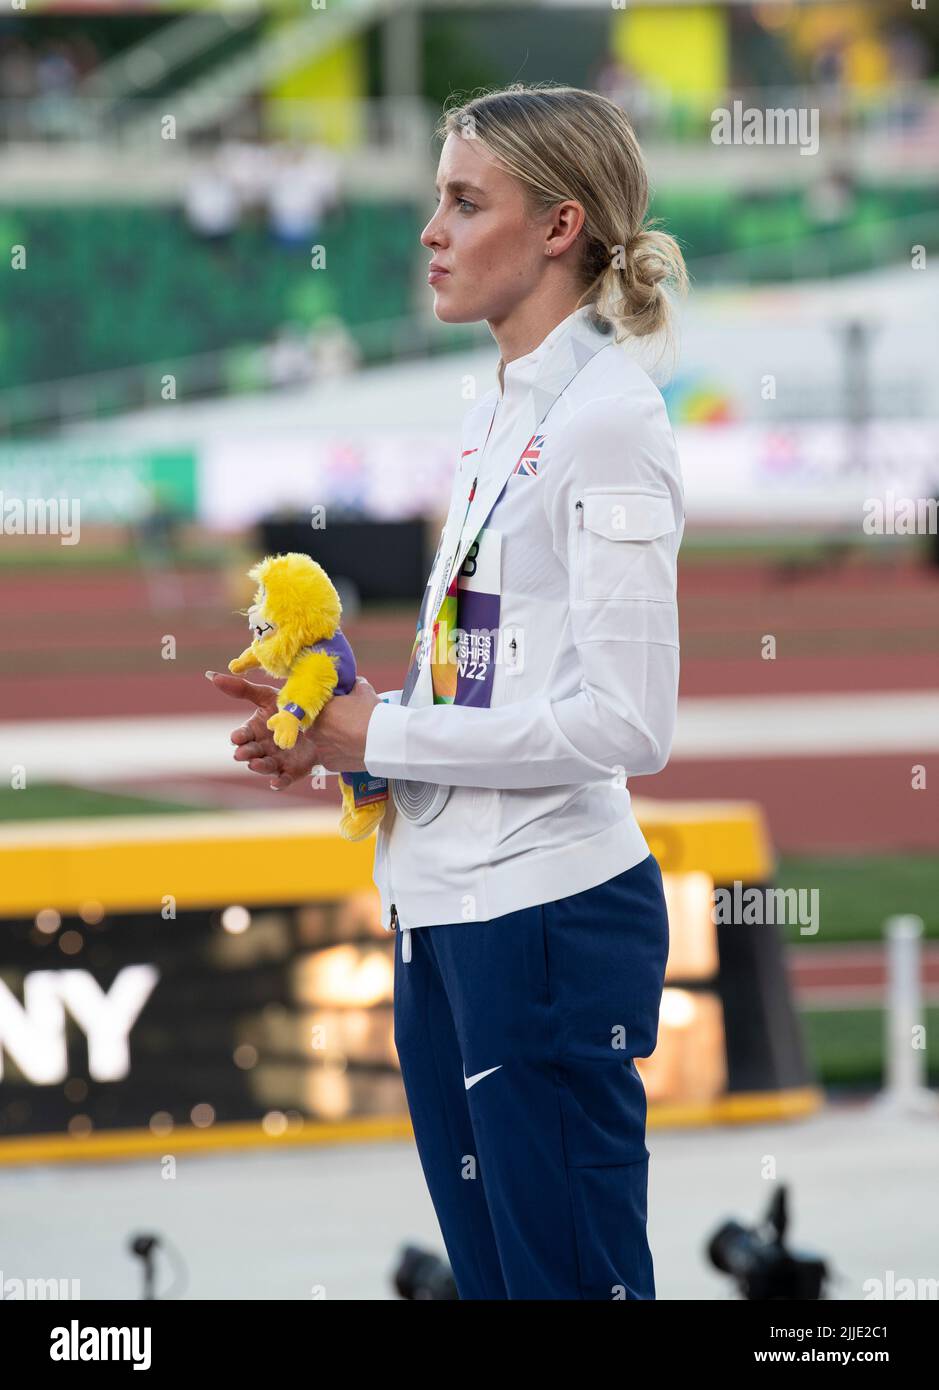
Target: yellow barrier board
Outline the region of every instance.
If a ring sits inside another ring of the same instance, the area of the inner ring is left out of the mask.
[[[273,932],[279,947],[266,958],[279,1001],[273,1015],[259,1005],[249,983],[254,964],[249,938],[229,933],[224,921],[192,922],[190,932],[171,940],[128,934],[130,956],[120,956],[121,928],[107,945],[109,976],[119,956],[125,967],[146,967],[160,985],[149,1027],[141,1031],[119,1077],[78,1076],[87,1094],[69,1103],[29,1069],[39,1065],[19,1038],[12,1050],[22,1073],[0,1144],[0,1164],[127,1159],[165,1151],[372,1141],[411,1135],[384,1080],[394,1060],[390,1047],[390,956],[376,977],[373,939],[347,940],[331,915],[347,901],[372,891],[374,840],[350,843],[339,837],[334,809],[266,811],[29,822],[0,828],[0,910],[18,944],[18,974],[11,1005],[25,1013],[33,1006],[24,982],[30,971],[50,969],[12,919],[29,920],[44,910],[96,924],[108,916],[141,914],[142,931],[170,900],[173,913],[214,914],[229,906],[268,910],[259,931]],[[718,934],[709,905],[715,884],[770,885],[776,866],[763,814],[754,802],[655,801],[634,797],[635,813],[664,875],[670,922],[670,951],[658,1047],[642,1065],[650,1128],[783,1121],[815,1112],[825,1100],[797,1054],[786,981],[772,933],[744,926]],[[186,980],[194,970],[211,1005],[205,1097],[187,1090],[189,1035],[173,1023],[192,1007]],[[324,1089],[318,1058],[294,1048],[295,1038],[328,1019],[344,1055],[348,1093]],[[760,975],[763,1007],[770,981],[779,995],[765,1019],[740,1006],[739,980]],[[131,1085],[136,1066],[151,1080],[160,1073],[153,1097],[138,1102]],[[71,960],[50,973],[64,990],[80,962]],[[231,1068],[234,1054],[255,1054],[242,1080]],[[287,1131],[269,1131],[264,1114],[291,1116]],[[213,1116],[204,1124],[178,1123],[202,1107]],[[354,977],[367,961],[368,991]],[[215,1122],[215,1103],[230,1119]],[[160,1118],[156,1128],[145,1123],[148,1112]],[[723,989],[725,966],[734,985]],[[92,950],[84,969],[97,968]]]
[[[349,844],[337,834],[337,815],[330,811],[290,811],[269,814],[233,813],[37,822],[0,828],[0,917],[24,917],[48,907],[69,915],[94,902],[106,912],[152,911],[170,894],[180,910],[205,909],[234,904],[276,904],[340,898],[371,886],[374,840]],[[648,842],[664,873],[704,872],[716,883],[768,881],[774,870],[773,856],[760,806],[747,802],[656,802],[635,798],[633,804]]]
[[[0,1140],[0,1168],[45,1163],[126,1161],[171,1153],[211,1153],[258,1148],[270,1149],[403,1140],[413,1141],[413,1129],[408,1115],[351,1119],[343,1122],[312,1121],[278,1136],[267,1133],[260,1123],[219,1124],[205,1130],[181,1125],[168,1134],[156,1135],[145,1129],[127,1129],[93,1133],[79,1137],[64,1134],[27,1136]],[[690,1105],[672,1104],[649,1105],[647,1129],[694,1128],[711,1125],[773,1123],[816,1114],[825,1106],[824,1092],[818,1087],[805,1087],[716,1098],[713,1102]]]

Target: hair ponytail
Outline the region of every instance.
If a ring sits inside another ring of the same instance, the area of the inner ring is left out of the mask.
[[[671,310],[667,290],[682,293],[687,289],[687,274],[682,253],[673,237],[651,226],[645,226],[627,243],[614,246],[608,250],[599,242],[593,243],[585,258],[585,272],[593,275],[584,302],[594,302],[600,315],[611,323],[617,342],[627,337],[642,338],[670,330]]]

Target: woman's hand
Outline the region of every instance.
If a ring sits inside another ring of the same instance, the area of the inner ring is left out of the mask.
[[[231,698],[249,701],[257,708],[247,722],[232,732],[231,741],[237,745],[234,760],[246,762],[252,772],[273,777],[270,788],[278,790],[287,788],[319,767],[330,772],[357,771],[364,768],[366,735],[371,713],[380,700],[372,685],[361,676],[349,694],[333,698],[320,714],[311,729],[289,750],[278,749],[272,732],[266,728],[268,719],[277,712],[278,688],[248,681],[238,676],[207,671],[206,676],[223,693]]]
[[[353,772],[365,769],[365,750],[368,727],[373,709],[382,701],[366,678],[358,677],[356,684],[347,694],[334,697],[323,709],[306,735],[307,741],[315,745],[317,763],[330,772]]]
[[[245,700],[257,707],[246,723],[232,731],[231,740],[236,746],[234,760],[246,762],[252,772],[273,777],[270,783],[272,789],[281,790],[310,775],[317,764],[317,750],[310,741],[300,737],[292,750],[282,750],[276,746],[273,733],[266,727],[268,719],[277,712],[278,688],[248,681],[239,676],[222,673],[206,672],[206,677],[223,693],[231,698]]]

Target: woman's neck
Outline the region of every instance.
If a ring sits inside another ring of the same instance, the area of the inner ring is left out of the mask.
[[[534,351],[553,329],[578,308],[578,299],[571,294],[548,301],[542,296],[536,300],[524,301],[502,321],[488,320],[489,327],[500,349],[499,381],[501,390],[503,386],[503,370],[509,363]]]

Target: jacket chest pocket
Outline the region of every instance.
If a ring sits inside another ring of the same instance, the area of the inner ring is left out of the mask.
[[[592,602],[641,598],[669,602],[674,596],[675,570],[671,544],[665,539],[678,529],[670,493],[651,489],[620,487],[584,487],[574,505],[574,549],[572,567],[572,602]]]

